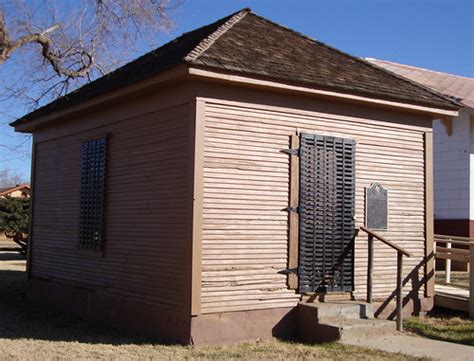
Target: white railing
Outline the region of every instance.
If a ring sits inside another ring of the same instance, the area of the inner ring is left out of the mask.
[[[436,234],[434,237],[434,246],[436,259],[441,259],[445,260],[445,281],[447,285],[451,283],[451,260],[467,263],[467,267],[469,275],[469,314],[471,319],[474,319],[474,272],[472,272],[472,266],[474,262],[474,238],[461,237],[445,235],[440,235]]]

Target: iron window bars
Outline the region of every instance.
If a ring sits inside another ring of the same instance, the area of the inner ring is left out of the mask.
[[[93,250],[102,250],[104,234],[106,170],[107,148],[107,137],[102,137],[81,143],[81,149],[80,168],[81,172],[80,193],[80,214],[79,235],[78,248]]]

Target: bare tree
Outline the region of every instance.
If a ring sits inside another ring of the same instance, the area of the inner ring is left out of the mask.
[[[78,1],[56,0],[0,0],[0,101],[8,103],[20,100],[35,107],[66,93],[70,90],[103,74],[126,61],[140,47],[156,45],[159,32],[170,29],[172,25],[172,13],[183,0],[86,0]]]
[[[20,174],[16,172],[9,169],[1,169],[0,172],[0,188],[6,188],[13,187],[19,184],[24,184],[29,182]]]

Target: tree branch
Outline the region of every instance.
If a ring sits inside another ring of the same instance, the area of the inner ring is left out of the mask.
[[[5,25],[0,16],[0,41],[3,41],[0,56],[0,64],[6,61],[14,51],[29,43],[38,43],[42,48],[42,55],[47,60],[58,75],[62,75],[73,78],[86,76],[91,70],[93,66],[93,54],[80,49],[80,55],[82,60],[82,65],[78,70],[67,69],[61,65],[61,55],[55,54],[52,48],[52,40],[47,35],[60,28],[60,24],[57,24],[41,32],[32,34],[24,35],[12,43],[9,41],[8,36],[4,35],[2,40],[2,34],[7,34]]]
[[[14,5],[6,6],[0,5],[0,66],[8,76],[0,75],[0,88],[18,97],[17,101],[25,100],[35,106],[62,95],[67,91],[88,82],[122,64],[145,46],[152,47],[158,43],[157,32],[172,28],[170,13],[184,0],[85,0],[71,6],[52,0],[40,0],[35,7],[30,0],[11,0]]]

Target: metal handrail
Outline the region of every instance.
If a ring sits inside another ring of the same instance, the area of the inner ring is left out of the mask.
[[[374,238],[382,242],[397,251],[397,288],[396,311],[397,315],[396,322],[397,331],[403,331],[402,302],[403,302],[402,295],[403,281],[402,277],[403,263],[403,256],[410,257],[413,255],[401,247],[365,227],[361,226],[360,229],[368,234],[368,258],[367,281],[367,302],[372,304],[372,286],[373,264],[373,243]]]
[[[383,237],[363,226],[361,226],[360,229],[389,246],[396,250],[397,252],[401,252],[406,256],[411,258],[412,254],[401,247],[397,245]]]

